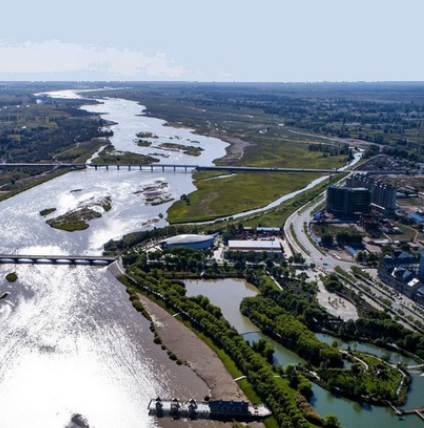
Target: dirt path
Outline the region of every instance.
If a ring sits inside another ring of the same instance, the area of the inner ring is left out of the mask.
[[[224,138],[221,136],[222,139],[230,144],[226,149],[226,155],[220,159],[217,160],[217,164],[221,165],[232,164],[236,162],[241,160],[244,154],[245,149],[252,144],[239,138],[229,137]]]
[[[190,368],[202,379],[203,379],[210,389],[212,397],[217,399],[232,400],[246,400],[246,397],[226,369],[215,353],[187,327],[163,309],[145,297],[140,295],[141,301],[153,320],[157,331],[163,342],[180,360],[185,361]]]

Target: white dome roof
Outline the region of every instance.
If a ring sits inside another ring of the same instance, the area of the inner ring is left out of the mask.
[[[208,235],[188,234],[181,234],[161,241],[162,243],[166,243],[168,245],[175,245],[190,244],[199,243],[212,240],[216,237],[216,234],[212,235]]]

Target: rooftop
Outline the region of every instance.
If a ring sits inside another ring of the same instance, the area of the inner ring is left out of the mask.
[[[216,235],[218,234],[209,235],[187,234],[180,234],[182,235],[177,235],[173,237],[165,239],[166,240],[161,241],[161,243],[165,243],[169,245],[186,244],[190,244],[199,243],[215,239]]]
[[[231,250],[235,248],[247,251],[250,250],[275,251],[281,251],[281,245],[279,241],[275,240],[231,240],[228,242],[228,246]]]

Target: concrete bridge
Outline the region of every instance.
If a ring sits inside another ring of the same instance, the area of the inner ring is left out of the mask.
[[[153,171],[154,169],[169,170],[173,170],[182,169],[186,171],[191,170],[216,171],[241,172],[287,172],[310,173],[330,173],[330,174],[342,172],[337,169],[317,169],[295,168],[275,168],[261,167],[239,166],[205,166],[190,164],[149,164],[127,163],[114,164],[100,163],[0,163],[0,168],[41,168],[39,167],[52,168],[85,169],[90,168],[97,170],[98,168],[109,170],[109,168],[121,169],[129,169],[127,170],[137,169],[141,170],[145,169]]]
[[[242,172],[277,172],[334,174],[346,172],[350,172],[351,169],[342,170],[336,168],[326,169],[290,168],[281,168],[277,167],[273,168],[267,167],[243,166],[222,166],[218,165],[206,166],[191,164],[161,164],[119,163],[110,164],[106,163],[60,163],[48,162],[46,163],[0,163],[0,170],[3,168],[57,168],[80,169],[86,169],[91,168],[96,170],[101,169],[125,169],[130,170],[135,169],[144,170],[142,169],[152,170],[159,169],[163,171],[168,170],[182,170],[186,171],[192,170],[215,171]],[[362,172],[369,174],[417,175],[424,175],[424,170],[418,169],[379,170],[367,170],[355,169],[355,171]]]
[[[65,264],[85,264],[87,263],[91,265],[108,265],[114,262],[117,258],[108,256],[68,255],[33,255],[11,254],[0,254],[0,264],[58,264],[56,263]],[[84,262],[86,263],[79,263]]]
[[[424,364],[419,364],[415,365],[410,365],[406,366],[407,371],[408,370],[411,370],[424,369]]]

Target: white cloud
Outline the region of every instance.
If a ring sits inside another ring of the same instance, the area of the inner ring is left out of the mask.
[[[18,44],[0,42],[0,73],[23,73],[28,74],[76,72],[80,73],[85,71],[90,73],[97,72],[103,76],[107,75],[112,79],[138,78],[143,77],[152,78],[157,77],[178,78],[183,75],[184,69],[165,54],[159,52],[152,56],[146,56],[141,50],[127,49],[120,50],[114,47],[100,47],[61,42],[57,40],[51,40],[40,43],[26,42]]]

